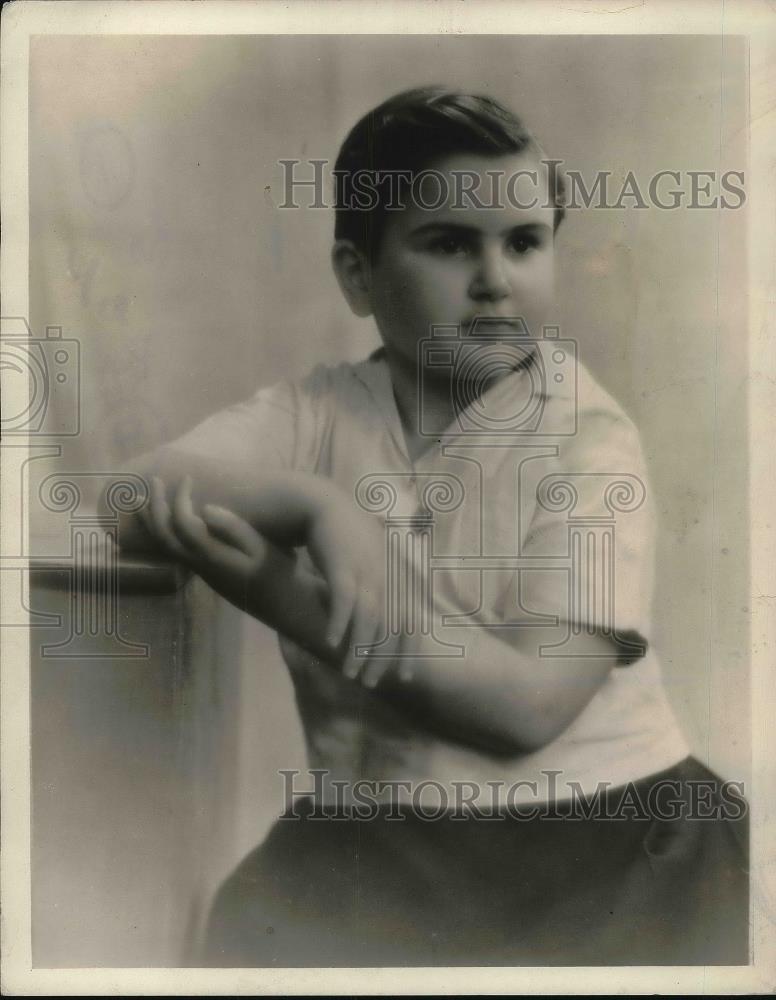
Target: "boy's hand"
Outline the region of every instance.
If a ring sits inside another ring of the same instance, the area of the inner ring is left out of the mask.
[[[374,515],[344,505],[340,496],[320,505],[310,522],[307,543],[311,558],[328,585],[328,617],[326,643],[332,661],[339,661],[346,676],[360,679],[367,687],[374,687],[392,662],[388,659],[370,660],[354,655],[357,648],[373,644],[382,637],[385,617],[385,548],[383,524]],[[266,559],[267,541],[242,517],[222,507],[205,504],[199,516],[193,507],[190,478],[184,478],[171,504],[167,502],[165,486],[158,478],[152,479],[150,502],[142,514],[145,526],[170,554],[202,577],[210,586],[244,611],[252,612],[250,595],[255,592],[257,572]]]
[[[202,518],[194,510],[191,493],[191,481],[189,477],[184,478],[175,496],[172,506],[168,503],[165,486],[157,476],[151,482],[149,503],[140,513],[145,527],[154,538],[163,545],[170,556],[178,560],[201,576],[215,589],[232,601],[237,594],[245,595],[257,563],[265,557],[267,549],[266,542],[247,522],[223,508],[205,506]],[[213,524],[213,532],[205,519]]]
[[[373,515],[335,500],[323,505],[311,523],[307,544],[312,560],[327,582],[329,589],[329,611],[328,642],[332,649],[341,649],[347,636],[342,669],[346,676],[352,679],[360,678],[366,687],[374,687],[390,664],[388,659],[369,661],[368,657],[356,655],[358,648],[371,646],[383,637],[386,615],[386,553],[384,525]]]

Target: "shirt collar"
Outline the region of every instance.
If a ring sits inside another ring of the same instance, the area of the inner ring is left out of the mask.
[[[394,395],[390,372],[384,348],[380,346],[365,360],[356,366],[355,372],[359,380],[366,386],[373,398],[399,451],[409,461],[402,425]]]
[[[550,398],[573,398],[576,392],[576,359],[566,340],[543,339],[536,342],[536,351],[528,358],[528,362],[498,381],[488,392],[488,407],[497,409],[503,406],[505,413],[514,412],[516,394],[540,393],[545,403]],[[408,459],[404,434],[394,394],[392,381],[384,347],[380,347],[356,367],[356,375],[371,393],[393,439],[402,454]],[[444,444],[452,443],[457,435],[457,419],[440,436]]]

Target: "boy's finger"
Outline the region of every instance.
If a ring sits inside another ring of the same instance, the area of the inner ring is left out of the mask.
[[[185,476],[178,488],[172,504],[172,527],[178,537],[187,544],[198,548],[208,537],[207,527],[203,520],[195,513],[191,494],[192,486],[191,476]]]
[[[372,647],[375,640],[375,617],[372,613],[370,608],[360,601],[356,602],[356,612],[349,640],[349,648],[343,666],[343,673],[350,679],[355,680],[360,677],[368,662],[368,658],[373,652]]]
[[[398,672],[398,677],[401,682],[405,683],[412,682],[414,675],[414,668],[412,659],[406,656],[399,661]]]
[[[176,521],[176,529],[183,534],[189,546],[190,559],[197,572],[206,580],[210,581],[218,575],[219,581],[236,575],[243,583],[251,573],[255,561],[244,552],[210,534],[204,521],[194,515],[188,515],[185,511],[180,513]]]
[[[240,607],[247,608],[250,585],[255,568],[255,561],[243,552],[211,536],[207,535],[193,540],[190,552],[189,564],[200,577],[216,591]]]
[[[361,661],[363,665],[360,674],[361,683],[368,688],[375,688],[392,663],[391,657],[384,655],[388,650],[382,646],[379,651],[375,647],[378,632],[379,616],[370,601],[369,610],[365,617],[365,637],[360,650],[365,656]],[[355,651],[357,655],[359,651],[358,645]]]
[[[372,643],[376,644],[381,634],[385,636],[388,642],[381,642],[379,648],[370,653],[361,674],[361,682],[367,689],[375,688],[386,674],[396,663],[394,656],[397,651],[395,641],[391,641],[391,636],[381,632],[383,619],[383,615],[376,612],[371,621],[372,630],[370,639]]]
[[[356,645],[355,652],[365,654],[361,660],[363,666],[360,675],[361,683],[368,688],[374,688],[388,671],[395,665],[395,656],[399,651],[395,636],[390,639],[390,629],[386,635],[386,627],[391,618],[390,608],[385,604],[386,596],[380,587],[366,591],[364,601],[363,624],[363,637],[360,643]]]
[[[389,657],[371,657],[368,661],[361,675],[361,681],[364,687],[371,689],[376,687],[381,679],[391,666],[392,662]]]
[[[152,499],[152,488],[149,484],[147,500],[144,505],[138,510],[137,515],[141,522],[144,528],[152,537],[156,538],[156,531],[151,511]]]
[[[153,477],[151,481],[150,499],[145,517],[145,522],[152,533],[174,556],[184,561],[188,560],[188,553],[172,529],[170,508],[166,498],[166,490],[163,482],[157,477]]]
[[[341,669],[344,676],[350,680],[357,680],[363,665],[363,658],[356,656],[356,648],[362,644],[363,632],[363,628],[359,623],[358,611],[356,611],[348,639],[344,658],[342,662]]]
[[[327,636],[329,644],[336,649],[340,644],[351,619],[354,609],[356,594],[355,582],[349,573],[336,573],[329,582],[330,594],[330,617]]]
[[[254,561],[243,552],[213,537],[209,537],[199,543],[198,551],[203,559],[215,570],[221,571],[247,579],[253,570]]]
[[[252,561],[243,551],[236,549],[211,535],[205,522],[194,511],[191,493],[192,483],[188,475],[180,485],[175,497],[171,518],[172,529],[179,540],[185,543],[188,562],[195,571],[216,590],[234,600],[245,601],[245,593],[252,569]]]
[[[240,550],[250,557],[260,558],[266,554],[266,543],[259,533],[246,521],[242,517],[227,509],[216,505],[208,504],[202,508],[202,516],[211,534],[225,543]]]

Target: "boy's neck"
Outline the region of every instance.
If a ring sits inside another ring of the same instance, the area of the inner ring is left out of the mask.
[[[414,462],[432,447],[456,420],[463,407],[473,401],[472,393],[481,392],[483,387],[475,388],[452,384],[453,368],[446,369],[447,374],[434,373],[423,380],[422,418],[422,434],[420,426],[420,406],[418,370],[416,364],[383,348],[389,367],[395,402],[401,423],[409,459]],[[530,367],[534,359],[535,351],[523,358],[514,370]]]
[[[424,383],[423,400],[423,434],[420,429],[420,409],[417,365],[395,356],[387,349],[386,354],[396,403],[410,460],[414,462],[424,454],[436,441],[434,434],[442,434],[453,422],[457,415],[454,403],[454,397],[449,380],[441,379],[429,379]]]

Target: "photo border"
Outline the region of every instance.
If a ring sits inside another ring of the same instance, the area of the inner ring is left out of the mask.
[[[600,3],[569,0],[483,0],[477,4],[336,0],[240,2],[149,0],[143,3],[61,0],[18,0],[3,7],[0,62],[2,77],[0,188],[4,234],[0,262],[4,316],[29,316],[28,285],[29,210],[27,149],[29,40],[43,34],[485,34],[746,35],[750,46],[749,107],[749,428],[751,548],[752,782],[750,801],[752,821],[751,918],[754,963],[748,966],[488,968],[290,969],[32,969],[30,932],[30,784],[29,653],[26,629],[2,630],[2,952],[2,990],[7,995],[135,994],[200,995],[476,993],[591,994],[627,992],[638,994],[771,993],[776,987],[776,803],[776,726],[771,722],[776,708],[772,669],[776,637],[776,538],[772,512],[776,507],[776,469],[770,457],[776,433],[776,182],[776,5],[765,0],[723,0],[685,4],[647,0],[637,7],[625,0],[604,13]],[[4,476],[2,480],[2,552],[8,551],[19,522],[19,484]]]

